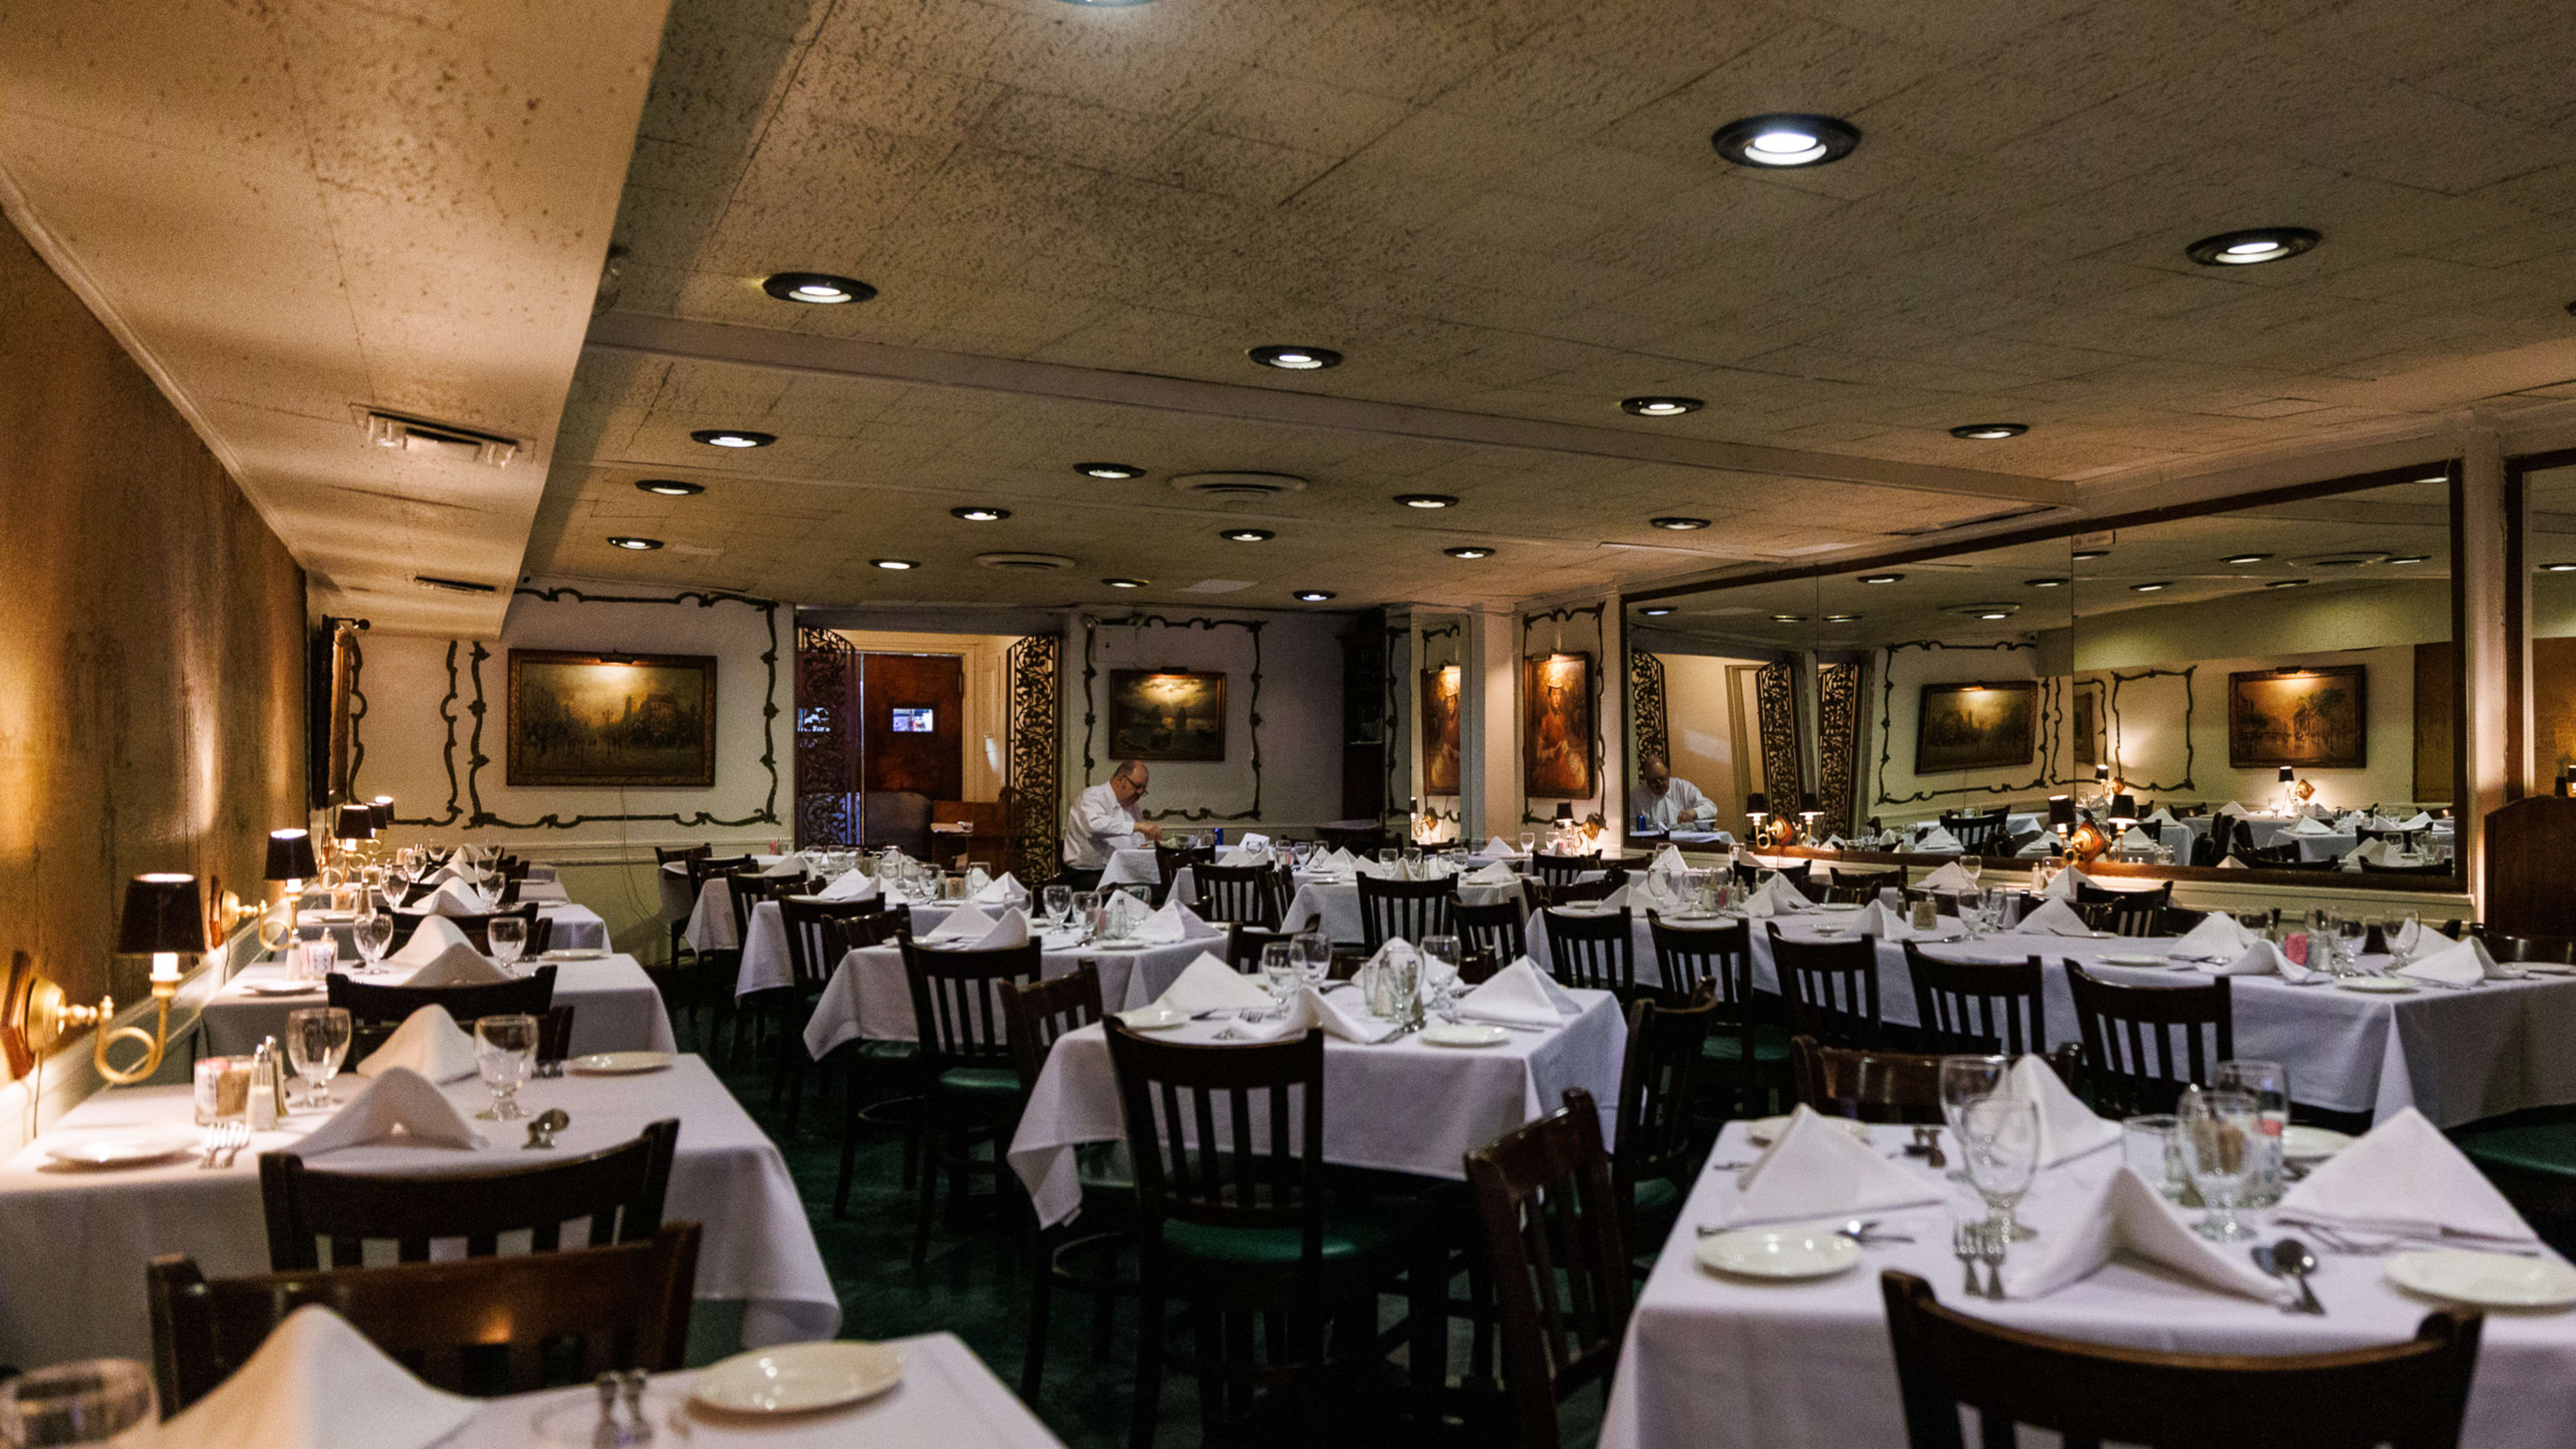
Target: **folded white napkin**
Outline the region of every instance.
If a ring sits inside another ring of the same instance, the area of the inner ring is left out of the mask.
[[[1202,953],[1183,969],[1156,1002],[1187,1012],[1223,1009],[1239,1010],[1268,1008],[1272,1001],[1259,980],[1233,970],[1213,954]]]
[[[1122,884],[1160,884],[1160,869],[1152,850],[1122,849],[1114,853],[1099,882],[1103,887]]]
[[[1006,871],[998,878],[990,879],[970,892],[970,900],[975,904],[1022,907],[1030,898],[1027,888],[1017,881],[1012,872]]]
[[[1180,901],[1173,899],[1143,919],[1137,928],[1137,936],[1143,943],[1161,945],[1176,944],[1189,939],[1222,934]]]
[[[372,1077],[395,1070],[407,1070],[433,1082],[449,1082],[474,1075],[477,1070],[474,1043],[443,1006],[434,1004],[417,1009],[392,1033],[381,1047],[349,1069],[360,1075]]]
[[[1510,885],[1518,879],[1517,875],[1501,862],[1495,861],[1462,875],[1461,884],[1488,885]]]
[[[2261,1272],[2244,1253],[2205,1241],[2160,1195],[2123,1165],[2102,1184],[2081,1211],[2006,1262],[2000,1277],[2009,1298],[2040,1298],[2092,1275],[2123,1250],[2221,1290],[2268,1302],[2285,1303],[2297,1295],[2295,1287]]]
[[[2231,961],[2242,955],[2260,937],[2248,931],[2223,911],[2212,911],[2180,937],[2168,954],[2173,958],[2202,961]]]
[[[1118,940],[1134,940],[1154,911],[1143,899],[1126,892],[1118,892],[1109,899],[1104,910],[1107,921],[1106,936]]]
[[[2179,823],[2167,807],[2159,806],[2142,824],[2158,826],[2171,826]]]
[[[1299,1024],[1299,1029],[1320,1028],[1329,1035],[1351,1042],[1369,1044],[1384,1041],[1401,1033],[1401,1024],[1376,1018],[1362,1009],[1358,992],[1325,993],[1312,986],[1300,987],[1299,1002],[1291,1009],[1290,1018]]]
[[[2256,939],[2231,963],[2214,969],[2212,974],[2229,976],[2276,975],[2293,985],[2330,978],[2330,973],[2293,962],[2269,939]]]
[[[1667,844],[1658,851],[1648,866],[1649,873],[1674,872],[1686,871],[1690,868],[1677,847]]]
[[[1465,994],[1457,1003],[1458,1014],[1469,1019],[1533,1026],[1554,1027],[1562,1025],[1565,1017],[1580,1012],[1578,1003],[1525,956]]]
[[[1254,832],[1247,832],[1240,836],[1237,843],[1240,847],[1258,851],[1268,851],[1272,845],[1272,839],[1265,834]]]
[[[2122,850],[2153,850],[2161,843],[2158,839],[2140,826],[2134,824],[2121,836],[2117,847]]]
[[[1345,847],[1334,847],[1319,858],[1330,864],[1332,868],[1348,873],[1356,868],[1358,858]]]
[[[1811,909],[1813,902],[1777,872],[1765,875],[1758,887],[1748,895],[1744,904],[1745,914],[1755,917],[1768,917],[1797,914]]]
[[[2334,830],[2339,833],[2357,830],[2363,825],[2365,818],[2359,811],[2351,811],[2343,814],[2334,820]]]
[[[1958,891],[1973,888],[1975,883],[1970,880],[1961,866],[1954,861],[1934,869],[1925,876],[1919,884],[1922,889],[1934,891]]]
[[[2075,897],[2078,885],[2091,884],[2091,879],[2078,869],[2068,865],[2039,890],[2040,894],[2050,899],[2070,901]]]
[[[407,977],[402,984],[412,987],[429,987],[486,984],[517,979],[467,944],[455,944],[448,947],[424,966]]]
[[[2048,934],[2072,937],[2083,937],[2092,935],[2091,929],[2066,900],[2050,899],[2024,914],[2014,928],[2020,934]]]
[[[470,941],[461,927],[443,917],[429,916],[423,918],[403,947],[385,958],[386,965],[426,965],[455,945],[472,949]]]
[[[1936,825],[1922,833],[1917,839],[1914,847],[1917,852],[1930,853],[1960,852],[1963,848],[1961,842],[1944,828]]]
[[[479,891],[459,881],[446,881],[427,897],[406,909],[414,912],[444,916],[471,916],[488,914],[491,909],[491,901]]]
[[[1401,866],[1384,864],[1368,859],[1360,858],[1353,861],[1351,868],[1353,874],[1378,879],[1402,879]]]
[[[2396,971],[2395,975],[2457,987],[2467,987],[2486,980],[2520,979],[2527,974],[2518,968],[2497,963],[2479,938],[2471,936],[2449,945]]]
[[[924,945],[949,945],[988,934],[996,923],[994,918],[971,904],[956,908],[934,928],[918,937]]]
[[[1234,869],[1267,863],[1268,859],[1266,852],[1243,846],[1230,847],[1219,854],[1214,863],[1220,867]]]
[[[473,1150],[486,1143],[427,1075],[406,1066],[382,1067],[368,1087],[295,1145],[298,1154],[308,1158],[344,1148],[370,1144],[383,1144]],[[448,1032],[457,1030],[442,1008],[430,1007],[423,1012],[435,1011]]]
[[[2026,1053],[2013,1065],[2008,1077],[2011,1091],[2039,1105],[2040,1166],[2052,1167],[2120,1142],[2123,1130],[2120,1124],[2098,1117],[2068,1090],[2043,1057]]]
[[[1891,941],[1910,941],[1918,938],[1904,911],[1890,911],[1882,902],[1873,900],[1865,905],[1854,919],[1853,929],[1856,934]]]
[[[1727,1227],[1817,1219],[1939,1203],[1945,1197],[1939,1184],[1902,1169],[1836,1123],[1802,1105],[1794,1109],[1790,1123],[1756,1161],[1737,1177],[1738,1194],[1722,1219]]]
[[[2401,1238],[2473,1240],[2465,1243],[2533,1244],[2537,1236],[2497,1189],[2416,1109],[2409,1105],[2379,1124],[2290,1189],[2272,1212],[2276,1221],[2311,1224],[2333,1231]]]
[[[1498,835],[1489,838],[1482,853],[1490,858],[1517,857],[1520,851]]]
[[[820,899],[832,902],[853,902],[874,898],[881,891],[880,882],[853,869],[829,883],[819,894]]]
[[[790,854],[761,869],[759,873],[763,878],[777,878],[805,874],[805,865],[802,855]]]
[[[2316,836],[2331,835],[2337,833],[2334,827],[2328,823],[2313,817],[2303,816],[2290,829],[2289,833],[2300,836]]]
[[[2252,812],[2240,803],[2231,800],[2214,814],[2225,816],[2232,816],[2242,818],[2250,816]]]
[[[2397,824],[2395,828],[2407,831],[2412,831],[2428,829],[2435,823],[2428,813],[2420,812]]]
[[[2220,862],[2218,868],[2251,869],[2249,865],[2232,852]]]
[[[252,1356],[203,1398],[159,1427],[158,1443],[166,1449],[415,1449],[447,1438],[481,1411],[481,1402],[425,1386],[331,1309],[311,1303],[292,1312],[265,1338]]]
[[[2017,856],[2025,858],[2043,858],[2051,854],[2056,841],[2054,834],[2042,832],[2024,843],[2014,852]]]

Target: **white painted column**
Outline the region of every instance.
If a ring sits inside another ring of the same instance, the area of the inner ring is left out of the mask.
[[[1604,824],[1613,844],[1622,838],[1627,821],[1626,800],[1628,744],[1627,710],[1628,686],[1623,596],[1615,590],[1604,597],[1599,635],[1602,678],[1600,716],[1594,723],[1603,743],[1601,793]]]
[[[2461,641],[2468,735],[2460,742],[2466,757],[2470,799],[2458,803],[2458,850],[2465,865],[2470,893],[2483,904],[2483,816],[2504,804],[2508,763],[2506,759],[2506,700],[2508,671],[2520,667],[2502,630],[2507,591],[2526,582],[2506,578],[2503,451],[2499,434],[2490,426],[2476,426],[2463,433],[2462,555],[2454,561],[2465,597],[2466,638]]]
[[[1510,612],[1479,611],[1461,616],[1463,624],[1461,707],[1461,790],[1462,838],[1479,842],[1497,833],[1510,840],[1517,835],[1522,808],[1518,734],[1519,714],[1516,615]]]

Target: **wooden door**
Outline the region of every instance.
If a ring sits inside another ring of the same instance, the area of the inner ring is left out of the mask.
[[[955,800],[962,796],[964,750],[962,661],[958,656],[867,653],[861,656],[861,687],[863,788],[869,791],[908,791],[935,800]]]

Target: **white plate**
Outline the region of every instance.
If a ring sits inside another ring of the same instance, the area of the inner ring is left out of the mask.
[[[1118,1018],[1123,1024],[1138,1030],[1161,1030],[1185,1025],[1190,1019],[1190,1013],[1162,1003],[1154,1003],[1144,1007],[1117,1013]]]
[[[695,1403],[721,1411],[766,1415],[799,1413],[857,1402],[894,1388],[902,1380],[903,1362],[900,1352],[882,1344],[834,1341],[790,1344],[729,1357],[704,1370],[690,1390]]]
[[[200,1144],[196,1139],[165,1133],[141,1133],[99,1137],[80,1142],[49,1146],[46,1155],[54,1161],[80,1166],[106,1168],[147,1164],[198,1150]]]
[[[1509,1040],[1511,1033],[1505,1028],[1497,1025],[1466,1023],[1444,1023],[1425,1027],[1418,1035],[1420,1040],[1428,1044],[1462,1048],[1494,1046]]]
[[[2551,976],[2576,976],[2576,966],[2548,963],[2540,963],[2524,962],[2519,964],[2523,970],[2531,974]]]
[[[2399,1253],[2386,1260],[2386,1276],[2397,1286],[2426,1296],[2489,1307],[2512,1308],[2556,1308],[2576,1304],[2576,1269],[2553,1260],[2447,1248]]]
[[[2383,977],[2356,977],[2335,980],[2332,984],[2338,989],[2366,994],[2412,994],[2419,989],[2409,982]]]
[[[249,994],[264,996],[288,996],[320,993],[325,990],[325,982],[318,980],[288,980],[279,978],[242,981],[242,989]]]
[[[1848,934],[1848,928],[1841,926],[1817,926],[1812,928],[1812,934],[1819,937],[1838,937]]]
[[[1755,1145],[1766,1146],[1777,1140],[1779,1134],[1785,1131],[1792,1118],[1788,1114],[1755,1120],[1747,1124],[1746,1132],[1749,1140]],[[1847,1118],[1827,1117],[1826,1120],[1842,1128],[1859,1141],[1866,1143],[1870,1140],[1869,1124]]]
[[[1863,908],[1859,903],[1839,902],[1829,902],[1816,904],[1813,909],[1824,912],[1856,912]]]
[[[2351,1145],[2355,1139],[2344,1133],[2311,1126],[2290,1125],[2284,1128],[2283,1156],[2290,1161],[2319,1161],[2333,1156]]]
[[[655,1071],[669,1068],[676,1060],[675,1054],[652,1051],[619,1051],[584,1055],[569,1059],[565,1064],[567,1070],[581,1075],[623,1075]]]
[[[2136,953],[2107,953],[2098,958],[2103,962],[2109,964],[2149,967],[2163,967],[2176,964],[2166,957]]]
[[[1694,1255],[1704,1267],[1736,1276],[1778,1280],[1810,1279],[1836,1275],[1854,1267],[1862,1258],[1861,1244],[1824,1228],[1749,1228],[1697,1239]]]
[[[605,948],[595,947],[550,948],[541,959],[556,961],[567,961],[601,959],[609,954]]]

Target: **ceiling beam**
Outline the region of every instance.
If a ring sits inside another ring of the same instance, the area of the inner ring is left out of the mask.
[[[586,346],[594,352],[996,392],[1284,425],[1616,459],[1729,472],[1845,482],[1955,495],[2061,505],[2075,502],[2076,485],[2051,479],[1729,442],[1672,437],[1549,421],[1480,414],[1189,379],[966,354],[633,313],[610,312],[592,320]]]

